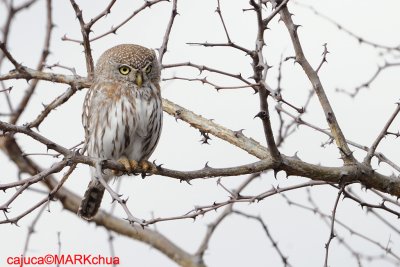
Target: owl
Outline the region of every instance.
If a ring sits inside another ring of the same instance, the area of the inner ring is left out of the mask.
[[[95,68],[93,84],[88,91],[84,101],[82,119],[85,132],[85,140],[88,156],[102,159],[109,159],[116,160],[125,166],[127,172],[133,172],[138,166],[145,171],[155,167],[148,160],[158,143],[162,127],[162,99],[160,93],[160,66],[154,51],[150,49],[134,44],[121,44],[107,50],[100,57]],[[100,206],[105,189],[96,178],[98,174],[95,169],[91,167],[91,180],[82,200],[77,215],[87,220],[92,219],[96,214]],[[107,182],[115,176],[116,172],[107,169],[101,174]]]

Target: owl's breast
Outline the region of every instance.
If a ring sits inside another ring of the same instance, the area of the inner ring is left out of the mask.
[[[136,129],[133,133],[132,144],[128,153],[128,157],[139,160],[148,159],[148,158],[154,150],[155,147],[158,142],[161,131],[162,123],[162,112],[161,99],[144,94],[136,98],[135,102],[137,122],[136,120]]]
[[[119,97],[109,97],[110,89],[105,91],[103,86],[103,90],[97,92],[95,101],[91,101],[91,115],[90,129],[88,132],[88,155],[98,157],[112,159],[118,159],[122,156],[126,156],[131,159],[138,160],[147,159],[153,151],[158,141],[161,130],[162,116],[161,97],[152,97],[154,95],[143,90],[140,94],[136,88],[131,88],[131,93],[120,92]]]

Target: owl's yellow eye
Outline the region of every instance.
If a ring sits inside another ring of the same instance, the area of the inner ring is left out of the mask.
[[[152,65],[148,65],[145,69],[146,74],[150,73],[152,69]]]
[[[119,71],[122,75],[126,75],[130,73],[131,69],[129,67],[125,66],[121,66],[119,69]]]

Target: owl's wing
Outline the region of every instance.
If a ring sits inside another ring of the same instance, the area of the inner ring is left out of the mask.
[[[85,143],[89,142],[88,141],[90,125],[90,119],[93,108],[92,107],[92,101],[94,93],[93,86],[92,87],[91,86],[86,94],[83,105],[82,119],[82,123],[84,128],[85,134]]]

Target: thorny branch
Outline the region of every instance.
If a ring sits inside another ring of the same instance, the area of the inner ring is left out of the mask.
[[[326,225],[330,228],[332,220],[332,216],[322,212],[311,196],[310,190],[307,190],[308,194],[308,201],[312,206],[310,207],[292,200],[288,198],[284,193],[280,195],[287,201],[288,205],[297,207],[301,209],[306,210],[321,217]],[[348,231],[351,235],[359,238],[367,243],[372,244],[382,250],[385,254],[388,253],[393,257],[398,260],[400,259],[398,255],[392,251],[386,249],[384,245],[383,245],[378,242],[354,229],[349,225],[339,219],[335,218],[335,223],[344,229]],[[357,260],[360,266],[362,259],[371,260],[372,256],[363,253],[355,250],[346,242],[344,237],[342,237],[338,232],[337,228],[334,233],[336,239],[352,253]],[[381,257],[384,259],[389,261],[388,257]]]
[[[178,15],[177,6],[177,0],[173,0],[173,2],[171,14],[163,40],[161,47],[159,49],[159,60],[160,64],[162,64],[164,55],[167,51],[167,48],[171,33],[171,32],[176,15]]]
[[[391,125],[393,122],[393,121],[399,113],[400,111],[400,103],[396,103],[397,105],[396,109],[395,110],[384,127],[379,135],[371,146],[364,160],[364,163],[368,165],[371,165],[371,160],[374,155],[377,148],[381,140],[388,134],[388,130]]]
[[[400,45],[396,46],[389,46],[377,43],[366,39],[348,29],[331,18],[325,15],[316,9],[312,6],[296,1],[292,1],[297,5],[306,8],[310,10],[316,15],[324,19],[334,25],[340,30],[344,32],[359,42],[373,47],[374,48],[384,49],[389,51],[391,50],[395,50],[400,51]]]
[[[392,62],[394,63],[385,62],[384,65],[380,66],[378,66],[377,70],[373,74],[368,80],[359,85],[354,88],[353,92],[349,92],[346,90],[337,88],[336,90],[337,92],[341,92],[349,95],[349,96],[354,98],[359,93],[361,89],[368,88],[370,87],[373,82],[377,79],[382,72],[390,68],[394,67],[398,67],[400,66],[400,62]]]
[[[353,155],[347,144],[344,136],[335,115],[330,103],[328,99],[318,75],[316,71],[312,67],[306,58],[304,54],[300,40],[297,32],[299,25],[294,24],[289,11],[285,5],[280,12],[281,18],[285,24],[291,38],[294,49],[296,53],[296,60],[302,67],[314,88],[315,92],[319,99],[321,105],[324,111],[326,119],[340,152],[342,156],[342,159],[346,165],[357,163]]]
[[[267,226],[267,225],[264,221],[260,216],[256,216],[242,212],[238,210],[234,210],[233,213],[240,215],[247,218],[252,219],[260,223],[265,233],[272,244],[272,245],[278,254],[284,266],[287,267],[293,266],[288,261],[288,260],[287,256],[285,256],[279,247],[277,242],[273,237],[270,231]]]
[[[224,209],[217,218],[216,220],[211,223],[209,223],[207,227],[207,231],[198,249],[195,254],[199,256],[201,258],[203,258],[205,253],[209,246],[210,241],[213,235],[217,228],[222,222],[225,218],[232,214],[233,208],[234,203],[229,203]],[[255,178],[259,177],[259,174],[253,174],[248,177],[235,191],[238,196]]]
[[[52,30],[54,27],[52,15],[52,0],[47,0],[46,3],[47,18],[46,27],[46,33],[44,45],[39,62],[36,69],[41,72],[45,66],[47,58],[50,53],[50,42],[52,34]],[[35,79],[26,90],[24,96],[14,111],[13,115],[10,119],[10,123],[14,124],[17,122],[21,115],[25,110],[29,102],[37,87],[39,80]]]
[[[324,267],[328,267],[328,261],[330,245],[332,241],[335,237],[335,222],[338,204],[344,190],[345,190],[345,186],[343,185],[338,192],[334,205],[332,212],[331,221],[330,232],[328,240],[326,244],[325,245],[325,256]]]
[[[259,95],[260,113],[256,114],[262,121],[268,149],[253,139],[244,135],[241,131],[233,131],[168,100],[163,100],[164,111],[174,117],[187,123],[205,136],[213,135],[258,158],[251,163],[222,168],[212,168],[207,163],[203,169],[187,171],[172,170],[156,164],[157,170],[151,173],[188,182],[194,179],[217,177],[217,183],[228,195],[227,199],[195,207],[184,214],[167,217],[154,217],[146,220],[134,217],[127,204],[127,200],[115,191],[98,174],[99,179],[111,196],[124,210],[127,216],[127,222],[101,211],[93,220],[97,225],[141,241],[153,246],[181,266],[204,267],[204,256],[216,230],[229,215],[237,214],[259,222],[280,258],[284,266],[292,266],[262,218],[238,209],[238,203],[254,203],[287,192],[315,186],[336,187],[338,193],[331,216],[321,212],[313,202],[313,209],[292,201],[288,203],[320,215],[330,228],[330,236],[326,244],[325,263],[327,267],[331,240],[335,237],[352,253],[360,267],[363,260],[379,259],[357,252],[338,233],[337,226],[342,227],[354,235],[379,248],[391,257],[387,262],[398,263],[400,258],[392,249],[354,230],[336,218],[339,200],[341,196],[352,201],[376,216],[383,223],[399,234],[397,227],[376,211],[400,217],[399,204],[395,197],[400,197],[400,179],[395,175],[390,176],[381,174],[371,166],[371,159],[375,156],[380,162],[384,162],[400,173],[400,167],[376,149],[386,135],[399,136],[398,131],[389,129],[400,110],[399,105],[371,146],[367,147],[345,139],[318,75],[329,52],[325,43],[321,62],[314,70],[304,54],[297,30],[299,26],[294,24],[287,6],[290,0],[251,0],[249,10],[255,13],[257,30],[254,50],[233,42],[224,17],[222,0],[216,0],[217,6],[215,11],[224,30],[226,42],[218,43],[188,43],[209,47],[229,47],[245,53],[252,61],[252,77],[244,78],[241,73],[236,74],[204,65],[189,62],[164,64],[163,68],[191,67],[199,70],[200,74],[204,71],[241,82],[236,86],[218,86],[205,77],[193,79],[176,76],[170,79],[202,82],[214,86],[217,90],[251,88]],[[52,15],[52,0],[46,0],[47,17],[45,42],[38,65],[33,69],[21,65],[19,56],[14,57],[7,46],[11,25],[17,13],[28,8],[37,1],[31,0],[14,7],[13,1],[3,1],[9,10],[3,29],[3,37],[0,43],[0,65],[7,59],[16,68],[8,73],[0,73],[0,94],[5,95],[9,110],[0,114],[10,118],[9,123],[0,121],[0,148],[17,166],[21,173],[28,173],[31,177],[1,184],[0,190],[7,191],[15,189],[0,207],[5,219],[1,220],[0,224],[17,224],[21,219],[41,207],[29,230],[24,251],[24,256],[35,225],[48,202],[58,199],[66,210],[76,213],[81,198],[62,186],[79,164],[95,166],[100,173],[106,168],[125,171],[122,165],[112,160],[103,161],[83,155],[79,149],[66,147],[53,141],[36,131],[49,114],[68,100],[79,90],[90,87],[94,68],[91,52],[91,42],[116,32],[144,10],[165,0],[146,1],[118,25],[95,37],[90,38],[92,27],[110,13],[117,1],[111,0],[102,12],[88,21],[84,21],[83,12],[75,0],[70,1],[80,25],[83,40],[74,40],[64,36],[62,40],[77,42],[83,46],[86,60],[87,77],[78,76],[73,68],[63,67],[72,71],[72,76],[43,71],[50,48],[51,33],[54,26]],[[268,80],[271,75],[267,71],[273,67],[267,65],[265,35],[270,23],[279,13],[288,30],[296,55],[288,58],[300,64],[313,86],[305,105],[299,109],[281,96],[281,80],[286,77],[281,71],[283,56],[280,62],[277,89],[272,89]],[[296,125],[305,125],[329,136],[329,141],[335,140],[343,159],[344,167],[330,167],[312,164],[298,158],[297,153],[292,157],[280,152],[282,140],[295,131]],[[143,227],[165,221],[195,219],[220,208],[224,209],[209,226],[196,252],[191,255],[157,232]],[[70,85],[68,89],[44,108],[33,121],[22,126],[16,123],[27,107],[40,80]],[[278,172],[283,171],[288,176],[310,177],[310,181],[290,185],[258,189],[249,194],[244,192],[255,179],[273,169],[276,178]],[[46,185],[49,191],[48,195],[18,215],[9,218],[11,205],[28,189],[39,182]],[[330,130],[326,130],[305,121],[302,117],[313,95],[317,95],[326,117]],[[4,83],[23,78],[31,82],[24,96],[15,109],[9,95],[13,87]],[[168,47],[177,12],[177,0],[171,2],[171,12],[159,52],[159,60],[161,64]],[[56,151],[57,154],[25,152],[21,150],[15,137],[23,135],[44,145],[46,149]],[[377,204],[364,200],[351,190],[351,186],[337,186],[352,183],[359,183],[381,199],[382,203]],[[400,47],[391,47],[374,43],[359,37],[332,20],[313,10],[318,15],[327,19],[360,42],[387,51],[398,51]],[[278,139],[275,143],[268,99],[279,102],[275,110],[281,121]],[[37,154],[54,156],[55,163],[44,169],[39,168],[30,156]],[[245,175],[251,175],[238,187],[230,190],[221,177]],[[391,63],[385,62],[367,82],[356,88],[368,87],[384,69],[400,65],[396,62]],[[367,152],[363,163],[357,162],[348,144]],[[282,102],[300,113],[294,116],[282,107]],[[66,172],[58,182],[52,175],[65,169]],[[284,127],[285,114],[293,120]],[[272,8],[270,13],[267,4],[272,2]]]
[[[156,4],[161,3],[159,2],[169,1],[167,0],[156,0],[150,1],[152,0],[148,0],[143,2],[145,3],[140,7],[134,11],[133,11],[131,15],[129,16],[123,21],[116,26],[112,26],[110,30],[98,35],[98,36],[89,39],[89,43],[100,39],[108,35],[112,34],[116,34],[119,29],[125,25],[133,18],[147,8],[149,8]],[[61,39],[65,41],[70,41],[80,43],[82,44],[82,41],[71,39],[64,35]],[[86,24],[86,27],[92,27],[94,23],[90,22]],[[110,9],[106,9],[106,11],[104,12],[110,11],[111,7],[109,4]],[[99,21],[95,19],[98,17],[94,18],[95,22]],[[100,16],[105,13],[102,12],[99,16]]]
[[[292,118],[294,123],[298,125],[304,125],[324,134],[328,136],[329,136],[330,140],[334,136],[328,131],[310,123],[304,120],[300,117],[294,115],[283,109],[281,105],[277,105],[276,110],[285,114]],[[384,162],[386,163],[394,169],[399,172],[400,172],[400,166],[397,165],[393,162],[388,159],[383,153],[379,152],[380,153],[374,152],[374,156],[378,157],[379,162]],[[367,152],[371,149],[367,147],[367,146],[359,144],[351,140],[346,139],[346,142],[350,145],[359,149],[363,150]]]
[[[264,32],[266,28],[265,21],[263,21],[261,1],[257,4],[255,1],[251,0],[250,3],[253,7],[257,15],[257,22],[258,28],[255,46],[255,56],[253,56],[253,62],[252,64],[254,72],[254,80],[260,84],[258,92],[259,94],[260,108],[260,112],[256,116],[262,120],[264,131],[265,136],[271,156],[278,164],[281,159],[280,153],[276,145],[273,134],[269,112],[268,101],[268,92],[266,88],[266,78],[269,67],[264,58],[263,49],[265,44],[264,39]]]
[[[93,78],[94,70],[94,64],[92,55],[91,44],[89,38],[90,32],[94,22],[86,24],[83,18],[82,10],[81,10],[79,6],[75,1],[76,0],[70,0],[72,6],[75,12],[77,18],[80,24],[81,32],[83,41],[81,43],[84,47],[87,73],[90,80],[91,79]]]
[[[369,170],[362,166],[346,166],[341,168],[325,167],[309,164],[295,158],[289,157],[282,155],[282,162],[278,169],[275,162],[271,157],[267,150],[253,140],[242,135],[238,137],[236,133],[179,106],[165,99],[164,98],[163,105],[164,109],[167,113],[187,122],[194,127],[203,131],[214,135],[241,148],[251,154],[263,160],[255,165],[244,166],[232,169],[228,168],[224,169],[208,169],[190,172],[180,172],[162,168],[156,173],[167,176],[182,179],[190,179],[209,176],[215,176],[251,173],[273,168],[278,170],[283,170],[289,175],[297,175],[314,179],[323,180],[331,182],[339,182],[345,176],[348,182],[353,181],[360,181],[367,186],[395,195],[400,195],[400,183],[396,181],[395,177],[384,176],[376,172]],[[61,146],[33,131],[29,128],[25,126],[16,126],[2,122],[0,122],[0,129],[4,132],[17,132],[25,134],[42,143],[48,148],[57,151],[65,156],[72,157],[74,161],[95,166],[96,159],[91,159],[82,155],[72,152],[68,149]],[[124,171],[123,166],[111,161],[104,161],[103,167],[110,167],[119,170]]]

